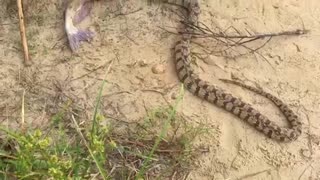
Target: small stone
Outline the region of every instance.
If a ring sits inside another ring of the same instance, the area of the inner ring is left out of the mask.
[[[236,170],[238,170],[243,164],[243,162],[240,162],[242,161],[238,159],[240,158],[236,158],[231,165],[232,168]]]
[[[140,67],[144,67],[148,65],[147,64],[144,60],[140,60],[139,62],[138,60],[138,64]]]
[[[178,98],[178,97],[177,93],[172,93],[171,95],[171,99],[173,99],[174,100]]]
[[[305,149],[301,149],[301,153],[304,157],[309,158],[311,158],[312,154],[310,151],[311,150]]]
[[[152,72],[155,74],[163,74],[165,72],[165,68],[164,65],[160,64],[156,64],[158,65],[154,65],[152,68]]]

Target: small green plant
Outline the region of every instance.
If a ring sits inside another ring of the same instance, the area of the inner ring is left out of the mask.
[[[44,136],[40,130],[36,130],[32,133],[28,133],[24,134],[18,133],[8,130],[0,126],[0,130],[6,132],[9,136],[8,140],[14,142],[18,145],[15,149],[11,150],[15,152],[7,152],[2,158],[2,166],[0,166],[1,170],[3,173],[3,177],[0,176],[2,180],[2,178],[7,178],[6,176],[9,174],[14,174],[14,177],[21,179],[32,179],[35,177],[51,177],[55,179],[66,179],[66,176],[71,169],[72,159],[69,158],[58,152],[54,151],[54,149],[50,147],[52,143],[52,138]],[[6,173],[4,172],[15,172],[13,173]]]
[[[191,160],[195,157],[194,150],[193,141],[199,134],[207,132],[207,129],[201,126],[197,127],[190,126],[186,121],[177,114],[177,108],[182,99],[182,92],[174,105],[167,107],[160,107],[150,111],[144,121],[127,127],[126,133],[118,133],[112,125],[114,123],[100,112],[100,106],[103,88],[105,82],[103,82],[98,94],[91,124],[91,126],[80,127],[75,115],[69,110],[73,105],[68,100],[62,110],[53,115],[51,128],[45,131],[38,129],[29,129],[25,132],[13,131],[0,126],[0,132],[5,133],[7,137],[1,140],[0,151],[0,179],[83,179],[135,179],[139,180],[144,179],[162,179],[170,177],[174,174],[181,177],[189,171],[189,166],[193,164]]]

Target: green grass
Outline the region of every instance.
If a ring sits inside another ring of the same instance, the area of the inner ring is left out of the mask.
[[[148,112],[147,116],[140,122],[126,127],[126,133],[119,133],[116,126],[119,126],[119,122],[111,120],[99,112],[100,106],[101,96],[105,82],[103,82],[98,94],[92,120],[89,126],[80,126],[76,115],[70,113],[69,109],[72,104],[66,101],[65,107],[59,112],[52,117],[52,123],[47,130],[33,129],[29,129],[25,132],[17,131],[0,126],[0,132],[7,134],[6,138],[0,140],[0,179],[98,179],[160,179],[167,178],[175,174],[175,178],[182,177],[189,172],[192,162],[195,157],[193,141],[200,134],[208,131],[201,126],[195,127],[189,126],[185,120],[178,115],[176,111],[178,106],[182,99],[183,92],[172,106],[156,108]]]

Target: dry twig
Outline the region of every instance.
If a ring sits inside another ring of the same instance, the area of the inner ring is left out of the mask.
[[[31,61],[29,56],[28,47],[26,36],[24,22],[24,18],[22,4],[22,0],[17,0],[18,14],[19,18],[20,30],[20,34],[23,48],[24,54],[24,61],[25,65],[29,66],[30,64],[31,66]]]
[[[291,31],[285,31],[273,33],[268,33],[252,35],[225,35],[227,34],[221,32],[217,33],[213,32],[208,26],[201,22],[199,22],[199,25],[197,25],[190,23],[186,21],[182,21],[180,22],[186,26],[193,28],[196,31],[192,33],[192,34],[197,37],[197,36],[202,37],[210,37],[219,38],[238,39],[262,39],[267,37],[282,36],[290,36],[301,35],[306,34],[310,32],[310,30],[304,29],[298,29]],[[185,33],[187,32],[182,32]]]

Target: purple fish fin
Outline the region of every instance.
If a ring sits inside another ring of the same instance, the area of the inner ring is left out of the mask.
[[[69,45],[72,51],[75,52],[80,46],[80,42],[83,41],[90,41],[94,36],[94,32],[93,32],[89,30],[78,30],[76,31],[78,32],[74,33],[67,34],[68,37]]]

